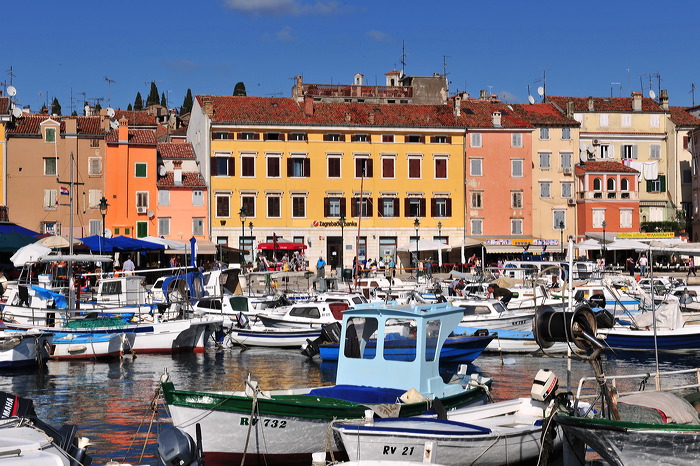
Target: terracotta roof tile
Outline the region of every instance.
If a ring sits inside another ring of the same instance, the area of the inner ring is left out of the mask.
[[[669,109],[671,113],[670,118],[673,123],[679,126],[700,126],[700,119],[694,116],[687,111],[690,108],[686,107],[670,106]]]
[[[549,103],[538,103],[536,104],[519,104],[513,105],[514,110],[519,113],[527,120],[535,126],[551,125],[562,126],[578,126],[581,124],[572,118],[569,118],[553,104]]]
[[[65,119],[73,119],[77,120],[77,128],[78,134],[87,135],[103,136],[107,133],[101,128],[101,117],[97,116],[82,117],[68,116],[56,116],[32,114],[25,114],[20,118],[15,120],[12,124],[8,125],[7,132],[12,134],[21,135],[40,135],[40,124],[44,121],[50,118],[60,123],[60,132],[65,133]]]
[[[625,165],[619,162],[611,161],[590,161],[583,164],[577,166],[584,172],[606,172],[629,173],[639,173],[639,171]]]
[[[130,129],[129,130],[128,144],[151,145],[156,145],[157,143],[154,131],[149,129]],[[108,144],[113,144],[118,143],[118,130],[113,130],[104,138]]]
[[[157,124],[156,118],[145,110],[136,111],[116,110],[115,113],[115,117],[118,121],[122,118],[126,118],[129,122],[129,126],[152,126],[155,128]]]
[[[187,143],[176,143],[171,142],[167,143],[158,143],[158,150],[161,157],[167,159],[194,159],[195,157],[194,151],[191,144]]]
[[[166,176],[160,177],[157,181],[157,187],[205,187],[206,185],[205,180],[199,172],[182,172],[182,185],[175,186],[174,181],[174,172],[166,172]]]
[[[593,99],[594,112],[633,112],[632,102],[633,97],[577,97],[555,96],[546,96],[548,102],[555,103],[562,111],[566,111],[568,102],[573,102],[574,112],[588,112],[589,99]],[[657,102],[650,98],[642,97],[642,111],[647,112],[664,112]]]

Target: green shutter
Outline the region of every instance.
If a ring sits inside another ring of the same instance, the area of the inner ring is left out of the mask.
[[[137,163],[135,167],[135,176],[138,177],[146,177],[147,175],[147,165],[144,163]]]
[[[137,222],[137,238],[143,238],[147,236],[148,236],[148,223],[146,222]]]
[[[666,177],[665,175],[661,175],[659,176],[660,184],[660,192],[664,193],[665,191],[666,193]]]
[[[651,180],[647,180],[646,183],[646,192],[653,192],[653,184]]]

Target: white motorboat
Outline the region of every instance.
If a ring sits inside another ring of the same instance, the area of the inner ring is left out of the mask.
[[[48,360],[51,348],[51,343],[53,339],[53,333],[36,330],[24,331],[16,331],[4,329],[0,333],[0,370],[11,369],[36,365],[42,365]]]
[[[73,333],[63,334],[59,333],[54,337],[52,348],[51,359],[62,360],[72,359],[70,360],[86,359],[90,360],[120,358],[125,354],[125,350],[130,352],[129,342],[125,333],[84,333],[86,334]]]
[[[256,324],[245,328],[239,328],[235,326],[229,330],[225,341],[235,346],[252,347],[293,348],[300,348],[307,343],[307,340],[313,340],[317,338],[321,335],[321,328],[303,328],[281,327],[268,327],[261,324]]]
[[[486,298],[482,299],[472,297],[448,297],[448,301],[453,305],[464,309],[464,315],[460,324],[465,326],[483,328],[491,330],[505,329],[512,330],[531,330],[534,313],[534,309],[529,311],[520,311],[507,309],[500,300]]]
[[[271,327],[316,328],[342,320],[344,311],[348,309],[348,305],[343,302],[310,301],[310,302],[299,303],[270,312],[256,314],[259,321],[266,326]]]

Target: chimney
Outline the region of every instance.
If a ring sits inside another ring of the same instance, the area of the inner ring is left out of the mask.
[[[668,102],[669,98],[668,95],[668,91],[664,89],[665,90],[661,90],[659,100],[659,102],[661,106],[664,110],[668,110],[669,108]]]
[[[459,118],[461,115],[461,97],[457,94],[454,99],[454,114],[455,118]]]
[[[632,93],[632,109],[633,111],[638,112],[642,110],[642,93],[636,91]]]
[[[75,137],[77,136],[77,119],[73,118],[68,118],[64,120],[65,122],[65,134],[68,135]]]
[[[178,186],[182,186],[182,161],[180,160],[177,160],[173,161],[173,177],[174,185]]]
[[[588,111],[592,111],[591,112],[595,110],[594,105],[594,100],[592,96],[589,96],[588,101]]]
[[[313,100],[313,96],[309,95],[310,94],[305,94],[304,97],[304,105],[303,110],[305,115],[311,117],[309,116],[313,116],[314,112]]]
[[[103,130],[108,131],[110,130],[110,118],[107,113],[107,109],[101,109],[99,114],[100,120],[100,125]]]
[[[350,123],[352,119],[352,116],[350,112],[346,112],[345,115],[345,121],[346,123]]]
[[[488,91],[486,90],[480,90],[480,100],[488,100]]]
[[[371,110],[368,116],[369,124],[374,125],[375,123],[375,114],[373,110]]]
[[[123,117],[119,120],[118,135],[118,142],[124,144],[128,143],[128,133],[129,129],[128,124],[128,120]]]
[[[500,111],[496,111],[492,113],[492,120],[493,126],[497,127],[501,127],[501,113]]]
[[[213,103],[209,97],[203,97],[202,100],[202,107],[203,111],[206,115],[211,117],[213,114]]]
[[[572,119],[574,115],[574,104],[572,101],[568,101],[566,107],[566,114],[567,118]]]

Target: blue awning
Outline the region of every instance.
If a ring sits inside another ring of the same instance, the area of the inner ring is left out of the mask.
[[[39,236],[39,233],[28,229],[11,222],[0,222],[0,234],[11,233],[17,233],[34,237]]]

